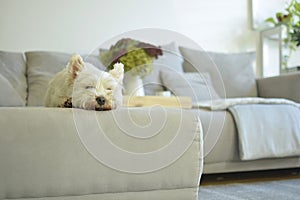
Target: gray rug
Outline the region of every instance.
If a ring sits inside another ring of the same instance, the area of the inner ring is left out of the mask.
[[[300,179],[289,179],[291,180],[269,181],[264,182],[244,183],[240,183],[220,185],[216,185],[200,186],[199,195],[199,200],[300,200]]]

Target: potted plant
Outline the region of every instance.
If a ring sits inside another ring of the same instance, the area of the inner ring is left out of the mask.
[[[283,65],[286,69],[287,67],[287,63],[289,58],[292,51],[296,51],[297,47],[300,46],[300,2],[297,2],[297,0],[291,0],[287,5],[287,6],[283,11],[275,13],[275,17],[271,17],[266,19],[266,23],[267,21],[275,26],[283,25],[284,26],[286,30],[286,34],[283,41],[283,44],[285,48],[289,49],[288,53],[284,54],[283,57]]]
[[[109,50],[105,52],[100,55],[101,60],[108,69],[112,69],[114,63],[119,62],[124,63],[124,71],[126,72],[124,80],[125,89],[125,93],[128,94],[138,96],[144,96],[143,84],[141,79],[151,73],[153,69],[153,61],[163,54],[162,49],[158,46],[136,40],[129,38],[124,38],[116,42],[116,44],[112,45]]]

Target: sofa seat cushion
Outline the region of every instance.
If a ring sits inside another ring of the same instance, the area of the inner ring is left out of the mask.
[[[228,111],[212,111],[205,109],[195,109],[199,116],[202,124],[203,132],[204,144],[203,148],[204,154],[204,163],[227,162],[237,161],[238,162],[240,161],[239,156],[237,136],[237,132],[235,126],[233,118]]]
[[[13,198],[54,197],[59,196],[131,192],[158,190],[167,190],[193,188],[192,193],[195,197],[202,168],[202,137],[198,117],[190,110],[151,108],[124,108],[116,110],[100,112],[77,109],[32,107],[24,108],[0,108],[0,161],[0,199]]]
[[[22,53],[18,53],[10,52],[0,51],[0,71],[1,91],[1,95],[0,106],[26,106],[27,90],[26,71],[26,67],[24,57]]]
[[[253,68],[256,56],[255,52],[239,53],[224,53],[208,52],[182,47],[180,48],[181,53],[185,59],[183,67],[185,72],[193,72],[197,71],[202,72],[206,72],[210,73],[216,92],[222,97],[257,97],[257,89],[255,76]]]
[[[48,86],[49,81],[53,78],[55,74],[65,68],[71,56],[71,54],[57,52],[37,51],[32,52],[27,52],[25,53],[27,61],[28,90],[28,106],[40,106],[44,105],[44,97],[46,93]],[[103,67],[100,61],[96,56],[92,55],[87,56],[83,55],[84,61],[89,62],[93,64],[98,68],[103,69]]]

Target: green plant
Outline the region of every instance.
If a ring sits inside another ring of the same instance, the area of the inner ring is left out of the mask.
[[[293,25],[293,30],[291,34],[291,40],[295,42],[296,46],[299,47],[300,45],[300,27],[299,25],[295,25],[294,27]]]
[[[284,38],[284,43],[292,50],[296,50],[296,46],[300,46],[300,31],[299,33],[300,25],[300,2],[297,2],[297,0],[291,0],[287,5],[287,6],[284,11],[278,12],[275,15],[275,17],[271,17],[266,19],[266,22],[268,22],[276,26],[280,25],[284,25],[286,28],[287,32],[287,36],[288,37]]]

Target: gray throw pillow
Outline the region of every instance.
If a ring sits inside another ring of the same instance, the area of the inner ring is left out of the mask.
[[[191,97],[193,102],[196,102],[204,100],[209,100],[216,99],[220,98],[218,94],[215,91],[212,85],[210,77],[208,73],[199,73],[195,72],[185,73],[179,73],[175,71],[171,71],[170,70],[166,71],[161,71],[161,77],[163,84],[166,88],[167,90],[171,91],[174,95],[179,96],[187,96]]]
[[[21,100],[22,101],[13,101],[18,104],[12,104],[15,106],[26,106],[27,90],[26,71],[26,67],[24,57],[25,56],[21,53],[16,53],[10,52],[0,51],[0,76],[1,74],[3,80],[5,78],[4,82],[8,81],[9,84],[11,88],[15,90],[16,95],[18,95]],[[7,94],[3,92],[5,91],[0,90],[2,96]],[[2,88],[6,88],[3,85]],[[4,106],[5,105],[0,105],[0,106]]]
[[[9,81],[2,75],[0,73],[0,93],[1,91],[0,100],[0,106],[25,106],[25,102],[13,87]]]
[[[152,73],[144,78],[143,81],[145,93],[147,95],[155,95],[156,92],[162,91],[164,90],[161,79],[160,78],[160,71],[163,70],[172,70],[178,72],[183,72],[182,63],[183,65],[183,59],[181,55],[178,47],[176,43],[175,42],[171,42],[171,43],[165,45],[161,45],[161,47],[163,51],[163,55],[154,60],[153,64],[154,68]]]
[[[257,97],[257,89],[255,76],[253,66],[256,56],[255,52],[239,53],[224,53],[206,52],[187,48],[183,47],[180,47],[181,54],[182,54],[185,60],[183,66],[185,72],[197,71],[202,72],[208,72],[211,76],[214,87],[218,94],[222,97]]]
[[[38,51],[33,52],[27,52],[25,53],[27,61],[28,90],[28,106],[44,106],[44,97],[46,93],[48,86],[49,81],[53,78],[55,74],[65,68],[72,54],[56,52]],[[100,61],[97,56],[92,55],[88,56],[82,56],[85,62],[89,62],[101,69],[104,69]]]

